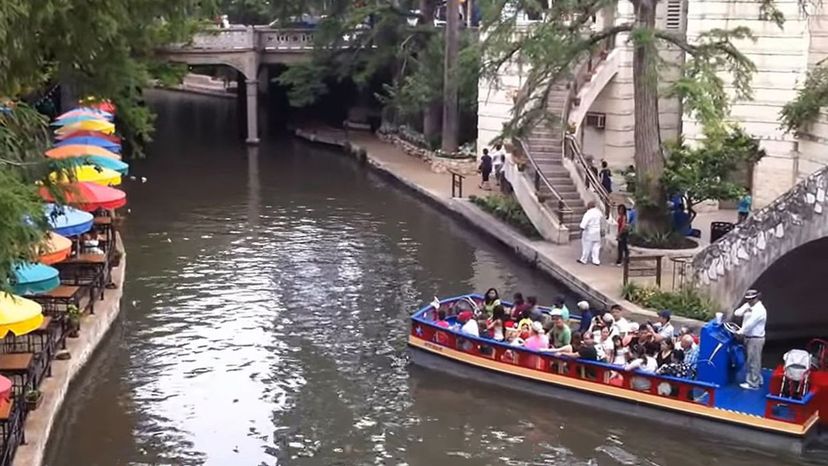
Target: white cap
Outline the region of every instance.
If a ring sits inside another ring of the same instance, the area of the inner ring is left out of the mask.
[[[589,308],[589,303],[586,301],[581,301],[577,303],[578,308],[584,310],[590,309]]]
[[[543,333],[543,326],[540,322],[536,321],[535,320],[532,324],[532,330],[537,333]]]

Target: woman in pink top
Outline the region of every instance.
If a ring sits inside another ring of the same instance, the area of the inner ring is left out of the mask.
[[[547,337],[544,332],[542,324],[536,321],[532,323],[531,334],[524,344],[524,348],[536,351],[543,350],[549,348],[549,342]]]

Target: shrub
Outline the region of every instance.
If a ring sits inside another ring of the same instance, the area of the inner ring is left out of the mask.
[[[519,203],[512,196],[494,195],[488,195],[484,197],[470,196],[470,201],[485,211],[502,220],[522,233],[529,238],[534,239],[542,238],[526,215]]]
[[[658,232],[650,234],[643,234],[636,232],[631,233],[629,239],[630,245],[647,248],[658,249],[692,249],[698,246],[697,242],[676,232]]]
[[[677,315],[704,321],[710,320],[714,313],[714,305],[711,300],[694,289],[687,288],[677,291],[665,291],[658,288],[643,286],[630,282],[622,288],[622,296],[628,300],[643,307],[655,310],[669,310]]]

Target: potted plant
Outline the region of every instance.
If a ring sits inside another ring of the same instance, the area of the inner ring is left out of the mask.
[[[80,328],[80,321],[82,313],[77,306],[73,305],[69,305],[67,309],[68,329],[68,336],[71,338],[77,338]]]
[[[40,405],[42,401],[43,396],[41,391],[33,388],[26,391],[24,395],[25,402],[27,407],[27,411],[33,411],[37,409]]]

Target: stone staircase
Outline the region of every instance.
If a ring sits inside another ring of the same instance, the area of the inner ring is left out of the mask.
[[[542,174],[549,181],[565,204],[566,212],[562,215],[563,223],[569,230],[569,239],[580,239],[581,233],[579,226],[580,220],[587,207],[580,195],[569,170],[564,166],[563,155],[563,134],[562,121],[559,117],[551,121],[538,124],[530,132],[525,140],[532,157]],[[550,93],[547,105],[547,112],[551,115],[564,115],[570,91],[566,86],[560,86],[553,89]],[[538,194],[540,199],[545,199],[546,207],[555,211],[559,210],[558,201],[546,186],[541,185]]]

